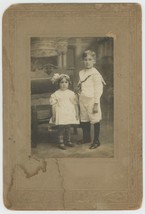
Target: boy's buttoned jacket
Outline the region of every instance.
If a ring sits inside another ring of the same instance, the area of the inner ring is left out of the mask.
[[[86,122],[90,121],[93,125],[94,124],[98,122],[102,119],[102,115],[100,103],[100,98],[103,92],[103,84],[105,84],[105,83],[101,75],[95,68],[90,68],[92,69],[82,70],[79,72],[79,76],[81,85],[81,92],[79,96],[80,112],[81,122]],[[97,103],[98,105],[98,111],[97,113],[93,113],[93,109],[94,103]]]

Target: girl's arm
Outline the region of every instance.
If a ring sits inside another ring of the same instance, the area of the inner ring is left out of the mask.
[[[52,122],[54,123],[56,119],[56,108],[57,100],[55,95],[53,94],[52,94],[49,101],[50,104],[52,109]]]
[[[79,120],[79,104],[78,97],[79,96],[75,95],[75,101],[76,99],[75,105],[76,119]]]
[[[55,123],[56,117],[56,106],[54,105],[52,105],[52,122]]]
[[[94,103],[93,109],[93,113],[98,113],[98,103]]]

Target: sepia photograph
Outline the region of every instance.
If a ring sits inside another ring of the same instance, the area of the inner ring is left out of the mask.
[[[113,135],[114,131],[113,127],[114,103],[114,98],[113,94],[114,90],[114,85],[113,76],[114,72],[113,37],[83,37],[61,38],[57,37],[53,38],[45,37],[31,37],[30,45],[31,49],[31,120],[31,150],[32,154],[42,158],[55,157],[95,157],[110,158],[114,157],[114,140]]]
[[[3,15],[3,121],[4,128],[3,149],[3,197],[5,208],[12,210],[112,210],[135,210],[140,208],[142,203],[142,104],[141,85],[142,79],[141,28],[142,22],[141,7],[137,4],[67,4],[46,4],[18,4],[10,6]]]

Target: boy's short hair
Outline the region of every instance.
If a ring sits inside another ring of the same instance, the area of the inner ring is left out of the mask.
[[[96,59],[96,53],[93,51],[89,50],[85,50],[82,55],[82,59],[83,59],[89,55],[91,55],[94,59],[95,61]]]

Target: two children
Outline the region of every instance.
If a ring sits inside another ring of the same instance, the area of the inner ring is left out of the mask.
[[[100,130],[100,121],[102,117],[100,103],[100,99],[103,92],[103,85],[105,83],[100,73],[93,67],[96,62],[96,54],[92,51],[88,50],[83,53],[82,58],[84,66],[84,69],[79,72],[79,81],[78,86],[79,90],[78,94],[79,98],[80,114],[80,121],[83,132],[83,143],[91,143],[91,124],[94,124],[94,137],[93,142],[89,148],[94,149],[100,146],[99,136]],[[68,89],[70,83],[70,79],[68,75],[62,74],[57,78],[57,82],[59,89],[55,93],[51,95],[50,102],[52,106],[52,117],[51,122],[55,123],[58,127],[59,133],[59,147],[62,149],[66,149],[65,144],[69,146],[73,146],[70,137],[70,124],[79,124],[79,118],[78,105],[75,93]],[[67,141],[64,144],[64,138]]]

